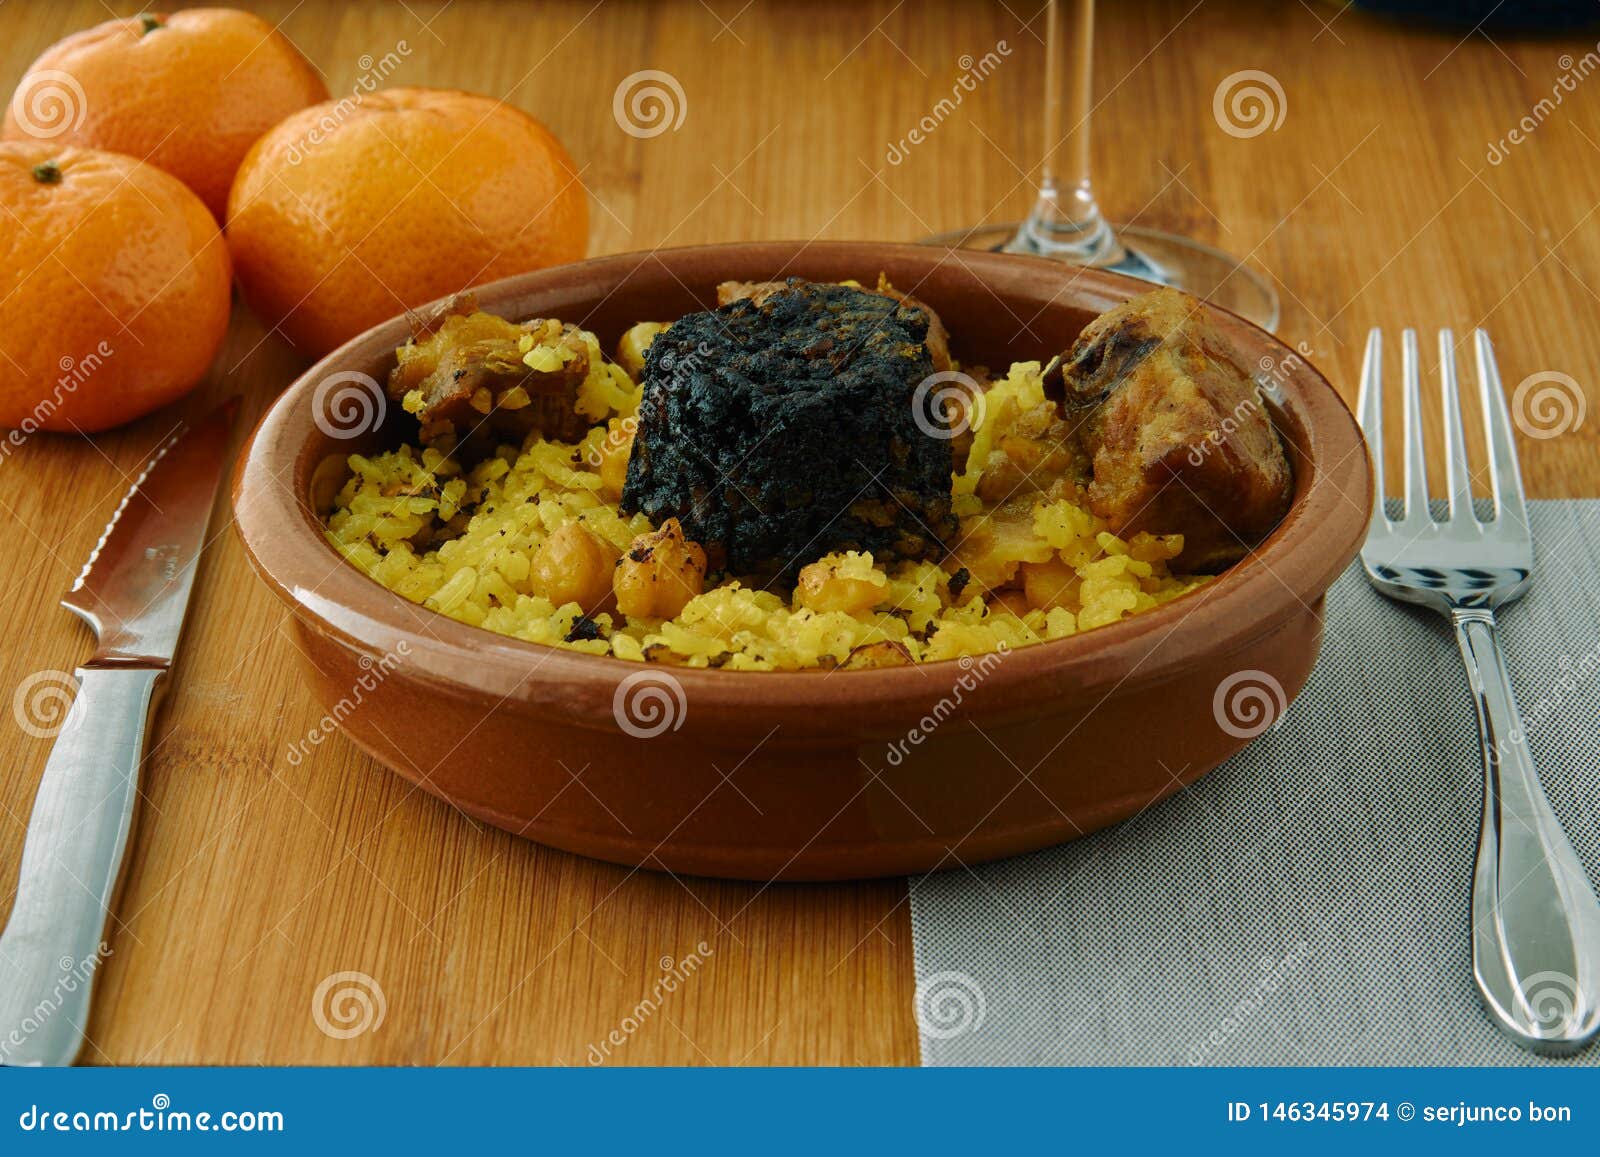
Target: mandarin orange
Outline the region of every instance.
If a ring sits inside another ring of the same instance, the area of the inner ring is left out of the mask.
[[[575,164],[554,134],[527,113],[489,97],[448,90],[399,87],[368,94],[358,102],[334,102],[297,112],[260,138],[241,166],[230,198],[226,232],[244,297],[262,317],[310,355],[319,355],[402,311],[489,280],[582,258],[588,243],[588,204]]]
[[[271,23],[251,13],[228,9],[191,9],[168,16],[156,14],[112,20],[67,37],[44,52],[26,72],[7,107],[3,138],[110,150],[145,159],[178,177],[199,195],[220,222],[237,166],[256,138],[290,113],[328,99],[328,89],[313,66]]]
[[[214,218],[196,195],[170,174],[128,156],[37,142],[0,142],[0,220],[6,221],[7,259],[0,266],[0,425],[14,430],[97,431],[129,421],[181,396],[203,377],[226,333],[231,303],[230,259]]]

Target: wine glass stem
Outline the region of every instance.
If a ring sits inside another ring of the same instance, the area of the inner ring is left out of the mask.
[[[1108,264],[1120,259],[1120,246],[1101,213],[1094,196],[1090,173],[1090,127],[1093,104],[1093,56],[1094,0],[1048,0],[1046,18],[1044,136],[1038,194],[1034,208],[1007,249],[1043,254],[1087,264]],[[1070,71],[1066,66],[1069,49],[1075,57]]]

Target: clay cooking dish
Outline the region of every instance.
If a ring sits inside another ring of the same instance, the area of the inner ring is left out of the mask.
[[[747,673],[645,666],[512,640],[455,621],[393,594],[341,560],[322,537],[313,493],[319,463],[414,437],[414,421],[391,405],[379,427],[348,438],[349,413],[335,414],[340,384],[385,378],[409,324],[399,317],[346,344],[305,373],[269,409],[244,450],[233,491],[238,527],[254,568],[291,610],[313,694],[331,710],[361,684],[360,706],[340,716],[348,737],[392,769],[479,819],[546,844],[623,864],[750,879],[828,879],[910,873],[1003,857],[1060,842],[1128,817],[1215,767],[1247,742],[1248,720],[1218,717],[1217,691],[1296,695],[1319,653],[1325,590],[1356,554],[1371,505],[1370,466],[1357,426],[1331,386],[1294,351],[1245,321],[1216,312],[1249,371],[1277,381],[1281,401],[1270,405],[1296,476],[1292,511],[1256,553],[1198,592],[1121,624],[1012,652],[1001,659],[834,673]],[[960,360],[998,367],[1064,350],[1090,317],[1149,287],[1123,277],[1014,256],[873,243],[748,243],[608,257],[503,280],[478,291],[481,307],[513,318],[556,317],[594,330],[608,350],[628,324],[708,307],[720,280],[888,278],[942,314]]]

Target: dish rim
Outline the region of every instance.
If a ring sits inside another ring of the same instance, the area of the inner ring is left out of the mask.
[[[650,671],[701,706],[746,709],[756,704],[806,716],[822,709],[862,722],[904,707],[917,712],[983,660],[981,655],[894,668],[756,672],[646,664],[518,639],[450,618],[387,589],[342,557],[325,538],[313,510],[282,478],[299,475],[316,430],[312,415],[315,387],[333,373],[370,363],[373,350],[400,345],[411,329],[404,313],[352,339],[308,368],[268,406],[241,449],[232,492],[235,525],[253,569],[296,615],[365,657],[404,653],[406,674],[448,690],[568,715],[575,724],[610,725],[587,717],[599,696],[609,702],[629,675]],[[1317,604],[1358,548],[1372,503],[1371,459],[1356,422],[1338,392],[1302,353],[1236,315],[1208,304],[1207,308],[1295,367],[1282,384],[1289,403],[1268,408],[1292,416],[1306,437],[1297,457],[1312,471],[1303,488],[1297,468],[1295,497],[1284,519],[1250,554],[1199,589],[1127,620],[1072,636],[1008,650],[979,681],[968,702],[1024,715],[1032,691],[1113,691],[1132,680],[1142,685],[1176,676],[1202,656],[1235,651]],[[472,290],[491,312],[500,300],[624,278],[651,262],[666,263],[740,255],[784,274],[809,255],[824,264],[873,265],[876,253],[900,259],[954,257],[972,272],[1030,269],[1064,283],[1055,295],[1121,300],[1152,288],[1144,281],[1024,255],[937,249],[903,242],[732,242],[609,255],[501,279]],[[1025,692],[1008,705],[1008,692]]]

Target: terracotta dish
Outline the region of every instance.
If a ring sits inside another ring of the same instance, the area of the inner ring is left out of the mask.
[[[1257,376],[1278,386],[1270,408],[1296,474],[1292,510],[1252,555],[1197,592],[1125,622],[999,656],[876,670],[763,674],[648,666],[526,643],[462,624],[393,594],[341,559],[323,538],[317,507],[345,455],[400,444],[415,422],[392,405],[377,425],[350,422],[351,388],[383,381],[410,326],[399,317],[338,348],[293,384],[262,418],[242,456],[233,494],[239,530],[254,568],[291,610],[312,690],[353,741],[397,772],[478,819],[555,847],[632,866],[753,879],[840,879],[949,869],[1052,845],[1129,817],[1213,768],[1256,735],[1303,686],[1320,649],[1325,590],[1356,554],[1371,506],[1370,466],[1358,428],[1331,386],[1294,351],[1245,321],[1217,311],[1217,320]],[[713,305],[717,282],[796,276],[819,280],[887,277],[947,318],[959,360],[997,365],[1063,351],[1092,316],[1148,288],[1143,282],[1022,257],[887,244],[782,242],[707,246],[603,258],[503,280],[477,291],[482,308],[513,318],[556,317],[595,331],[608,348],[633,321],[674,318]]]

